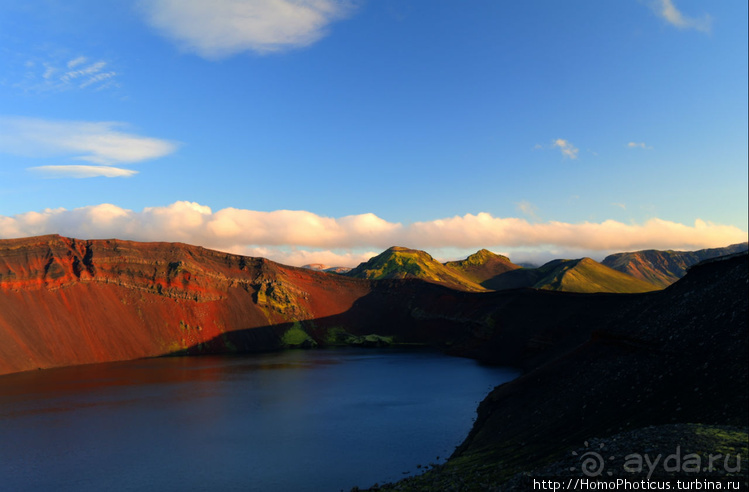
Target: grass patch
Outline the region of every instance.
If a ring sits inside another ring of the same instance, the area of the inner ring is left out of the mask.
[[[286,346],[290,347],[307,346],[316,346],[317,344],[303,328],[301,323],[299,321],[295,321],[289,329],[282,335],[282,343]]]

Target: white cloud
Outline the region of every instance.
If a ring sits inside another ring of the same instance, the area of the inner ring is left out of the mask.
[[[691,18],[684,15],[677,9],[672,0],[656,0],[653,4],[653,8],[657,15],[664,19],[670,24],[681,29],[693,29],[704,32],[709,33],[712,27],[712,18],[707,14],[700,18]]]
[[[273,52],[310,45],[324,36],[330,23],[347,15],[351,8],[349,0],[214,0],[209,2],[202,0],[147,0],[140,3],[148,22],[165,36],[175,41],[184,49],[208,59],[218,59],[246,51],[261,53]]]
[[[29,157],[43,157],[62,156],[102,166],[109,166],[116,164],[133,163],[165,156],[175,151],[177,147],[175,143],[165,140],[137,135],[120,131],[126,124],[114,122],[94,122],[49,120],[17,117],[0,117],[0,153],[5,153]],[[73,172],[73,167],[67,166],[69,172]]]
[[[46,178],[78,178],[101,177],[129,177],[137,174],[137,171],[107,166],[71,165],[48,165],[29,168],[30,171],[37,173]]]
[[[615,206],[622,209],[622,210],[626,210],[626,204],[622,203],[614,202],[610,204],[613,206]]]
[[[579,153],[579,149],[575,147],[572,143],[567,140],[559,138],[553,142],[552,146],[559,148],[565,158],[576,159]]]
[[[652,147],[647,145],[643,142],[629,142],[627,145],[628,148],[639,148],[647,150],[652,150]]]
[[[386,221],[371,213],[336,218],[320,216],[311,212],[283,210],[268,212],[229,208],[216,211],[194,202],[176,202],[167,206],[146,208],[137,213],[108,203],[69,210],[60,208],[0,217],[0,239],[54,233],[80,238],[117,238],[144,241],[179,241],[236,253],[263,256],[290,264],[323,263],[339,266],[354,266],[368,255],[394,245],[424,249],[435,255],[442,249],[476,250],[482,248],[506,251],[519,258],[550,251],[565,257],[600,256],[610,252],[649,249],[673,249],[690,250],[722,246],[747,241],[747,232],[736,227],[710,223],[697,219],[692,226],[655,218],[641,224],[625,223],[609,220],[599,223],[585,222],[576,224],[561,222],[529,223],[526,219],[494,217],[487,213],[471,214],[403,225]]]

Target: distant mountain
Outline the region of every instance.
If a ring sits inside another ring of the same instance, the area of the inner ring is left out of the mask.
[[[749,250],[749,243],[745,242],[721,248],[704,249],[698,251],[646,250],[635,252],[620,253],[607,256],[601,264],[663,288],[672,284],[684,276],[690,267],[704,260]]]
[[[520,266],[513,263],[505,256],[496,254],[485,249],[482,249],[463,260],[446,262],[444,266],[453,269],[469,280],[485,287],[484,282],[501,274],[520,268]]]
[[[318,263],[314,263],[312,264],[307,264],[302,266],[302,268],[318,271],[324,271],[322,272],[341,274],[346,273],[352,269],[348,267],[331,267],[327,265]]]
[[[437,261],[430,255],[423,251],[394,246],[358,266],[345,274],[350,277],[368,279],[393,279],[418,278],[434,283],[438,283],[455,289],[467,291],[482,291],[487,290],[476,282],[471,280],[460,272]]]
[[[547,290],[588,293],[598,292],[619,293],[637,293],[658,290],[659,286],[608,267],[589,258],[583,258],[574,260],[553,260],[538,268],[518,268],[496,276],[483,282],[482,285],[491,290],[502,290],[526,287]]]

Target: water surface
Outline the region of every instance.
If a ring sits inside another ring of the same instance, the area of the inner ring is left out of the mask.
[[[469,432],[478,403],[494,386],[515,377],[515,371],[481,366],[471,360],[449,357],[429,351],[385,349],[335,349],[284,352],[243,357],[189,357],[154,359],[38,371],[0,377],[0,479],[4,490],[265,490],[342,490],[396,480],[422,471],[417,465],[443,462]]]

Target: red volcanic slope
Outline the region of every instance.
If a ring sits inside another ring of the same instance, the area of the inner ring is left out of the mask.
[[[370,282],[280,265],[264,259],[242,257],[182,244],[164,243],[139,243],[117,240],[75,240],[56,235],[0,241],[0,374],[39,368],[129,359],[173,353],[189,348],[210,351],[279,348],[282,331],[265,331],[262,339],[239,348],[229,334],[250,328],[287,325],[291,322],[330,317],[348,311],[355,301],[370,292]]]

